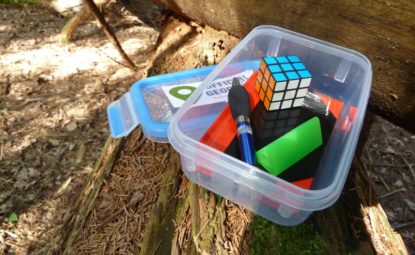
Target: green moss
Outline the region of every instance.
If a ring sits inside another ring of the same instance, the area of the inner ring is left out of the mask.
[[[285,227],[277,225],[258,216],[255,216],[250,226],[251,238],[251,253],[254,254],[274,255],[281,254],[294,254],[298,255],[305,254],[327,254],[327,245],[328,245],[312,224],[308,223],[304,223],[294,227]]]

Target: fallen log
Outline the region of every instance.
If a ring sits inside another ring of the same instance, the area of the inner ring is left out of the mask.
[[[370,109],[394,123],[403,127],[410,131],[415,133],[415,123],[413,119],[415,112],[415,88],[414,84],[415,70],[415,35],[414,31],[415,9],[415,2],[401,0],[392,2],[384,1],[364,1],[359,3],[351,1],[298,1],[284,0],[280,1],[230,0],[223,1],[217,0],[198,1],[194,0],[156,0],[180,15],[202,24],[206,24],[214,28],[226,31],[241,38],[245,36],[253,27],[264,24],[276,25],[311,36],[358,51],[366,55],[372,63],[374,72],[373,81],[373,87],[370,100]],[[138,5],[140,1],[132,0],[129,5]]]
[[[312,3],[305,1],[298,1],[258,2],[253,0],[243,1],[232,0],[224,1],[210,0],[206,1],[184,0],[156,0],[156,2],[167,7],[180,15],[202,24],[206,24],[214,28],[226,31],[241,38],[245,36],[255,26],[266,24],[276,25],[311,36],[358,51],[364,54],[371,60],[374,72],[373,81],[373,87],[369,104],[371,110],[396,124],[405,128],[411,132],[415,132],[415,124],[412,120],[415,110],[415,102],[411,99],[415,97],[414,79],[415,75],[415,36],[412,25],[415,18],[415,2],[401,0],[393,3],[381,1],[365,2],[358,4],[335,1],[316,1]],[[65,42],[69,41],[76,27],[92,14],[84,7],[77,15],[70,20],[61,33],[61,40]],[[152,9],[148,1],[134,0],[122,3],[129,9],[145,11]],[[104,4],[109,0],[103,0]]]
[[[400,235],[393,230],[377,198],[373,188],[366,174],[367,167],[360,157],[356,156],[353,162],[350,175],[341,197],[335,205],[320,212],[315,212],[306,222],[294,227],[285,227],[277,225],[251,213],[233,203],[217,197],[212,193],[200,188],[196,185],[185,183],[188,189],[187,195],[177,205],[186,205],[191,210],[186,210],[187,216],[183,214],[183,207],[178,215],[170,215],[169,219],[174,221],[180,226],[187,226],[187,231],[179,228],[176,232],[182,233],[188,231],[191,237],[187,241],[192,243],[185,244],[180,243],[175,235],[158,237],[162,239],[151,239],[152,243],[163,242],[172,244],[171,251],[177,251],[173,254],[246,254],[247,252],[255,254],[294,254],[298,253],[321,254],[408,254]],[[165,220],[165,216],[153,214],[153,218],[159,218]],[[235,216],[235,209],[237,215],[236,219],[229,219]],[[191,221],[191,226],[185,223]],[[172,182],[178,180],[173,178]],[[174,207],[169,209],[175,211]]]
[[[169,166],[164,173],[161,185],[161,190],[157,201],[154,205],[151,214],[152,216],[147,224],[144,234],[143,243],[140,255],[165,254],[170,253],[171,243],[171,235],[172,237],[175,229],[173,225],[172,217],[175,213],[177,209],[177,199],[174,197],[180,184],[180,161],[177,154],[172,153],[169,159]]]
[[[97,197],[101,190],[104,181],[112,169],[115,160],[122,147],[123,139],[114,139],[109,137],[102,151],[101,156],[98,160],[85,185],[78,198],[73,206],[66,216],[64,229],[65,229],[55,242],[56,242],[54,249],[57,249],[53,252],[61,252],[64,254],[71,254],[71,248],[79,233],[84,226],[84,224],[93,207]]]

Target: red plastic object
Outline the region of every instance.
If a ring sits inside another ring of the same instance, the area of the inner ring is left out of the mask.
[[[201,138],[200,142],[218,150],[224,152],[232,142],[236,135],[236,126],[231,114],[229,106],[226,106],[224,110]],[[255,108],[260,101],[257,93],[255,90],[255,82],[258,72],[255,72],[243,85],[249,94],[250,100],[251,111]],[[307,178],[307,179],[296,181],[291,183],[305,189],[310,189],[312,184],[313,178]],[[207,176],[211,176],[211,171],[208,169],[199,165],[198,164],[197,170]]]
[[[207,145],[220,151],[225,151],[234,138],[236,134],[236,126],[230,111],[228,104],[222,113],[218,117],[215,121],[209,128],[199,141]],[[250,103],[251,111],[255,108],[259,101],[259,97],[255,90],[255,80],[258,72],[254,72],[250,78],[245,82],[244,86],[248,93],[250,98]]]

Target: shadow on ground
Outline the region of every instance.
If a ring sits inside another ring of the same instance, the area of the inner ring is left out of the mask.
[[[0,135],[0,253],[22,253],[34,252],[45,245],[45,238],[62,225],[63,217],[82,187],[85,179],[91,171],[104,143],[108,136],[108,130],[105,109],[108,104],[125,92],[134,81],[143,77],[143,71],[135,72],[111,60],[119,58],[116,52],[92,19],[80,27],[75,34],[76,41],[65,46],[59,45],[57,36],[68,19],[43,5],[28,5],[16,6],[0,4]],[[158,31],[143,24],[139,19],[125,11],[109,15],[109,20],[126,52],[138,66],[145,66],[154,48],[158,35]],[[17,221],[13,220],[13,215],[17,215]]]

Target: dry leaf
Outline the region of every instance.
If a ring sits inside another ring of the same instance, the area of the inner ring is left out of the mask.
[[[72,181],[72,177],[69,177],[61,186],[55,194],[55,196],[60,196],[67,188],[71,182]]]
[[[77,127],[76,121],[73,121],[69,123],[66,127],[67,130],[71,132],[72,131],[74,131]]]
[[[77,154],[76,161],[75,159],[75,164],[77,164],[81,163],[84,157],[86,150],[86,146],[84,142],[82,142],[79,147]]]

